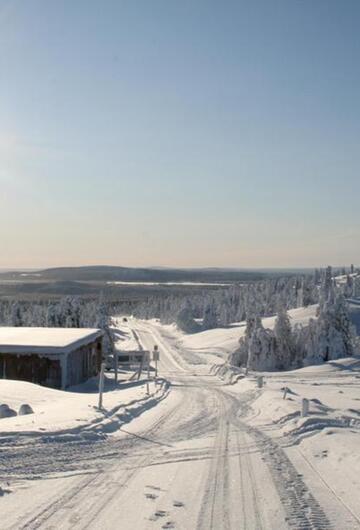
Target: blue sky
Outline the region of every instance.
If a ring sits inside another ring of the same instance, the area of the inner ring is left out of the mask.
[[[360,5],[359,1],[309,0],[194,1],[48,0],[0,0],[0,233],[2,244],[0,267],[28,267],[89,264],[268,267],[360,263],[359,179],[360,77]]]

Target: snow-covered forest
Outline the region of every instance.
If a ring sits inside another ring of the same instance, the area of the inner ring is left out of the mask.
[[[356,298],[360,296],[360,276],[352,265],[347,273],[345,270],[335,271],[329,266],[323,270],[315,270],[313,275],[276,278],[242,285],[233,285],[228,290],[214,291],[205,295],[197,295],[181,298],[151,299],[137,308],[137,316],[144,318],[158,318],[165,323],[176,322],[179,328],[187,333],[194,333],[222,326],[227,326],[233,322],[246,321],[246,334],[239,341],[239,346],[230,359],[231,363],[248,369],[263,370],[298,368],[302,366],[353,355],[358,349],[358,339],[349,317],[346,298]],[[293,330],[287,310],[308,306],[318,304],[317,316],[305,326],[298,325]],[[277,314],[274,330],[263,328],[262,317]]]
[[[95,300],[88,301],[78,297],[67,296],[57,301],[45,302],[0,301],[0,326],[12,326],[19,327],[23,326],[34,327],[62,327],[87,328],[96,327],[103,328],[110,325],[111,321],[109,306],[102,296]]]
[[[263,370],[297,368],[305,365],[352,355],[358,347],[358,340],[349,318],[346,299],[360,298],[360,275],[352,265],[348,271],[342,270],[333,271],[330,266],[322,270],[315,269],[314,274],[277,277],[259,281],[231,285],[227,288],[205,290],[191,294],[186,293],[167,296],[152,296],[137,305],[131,310],[136,317],[144,319],[156,318],[165,324],[174,323],[187,334],[228,326],[232,323],[246,321],[246,333],[239,341],[239,347],[231,356],[231,363],[248,369]],[[109,304],[101,294],[96,300],[68,296],[56,301],[43,302],[0,301],[0,326],[81,327],[100,327],[108,332],[111,326],[112,316],[126,313],[127,307],[125,303]],[[317,304],[317,317],[310,320],[309,325],[292,327],[287,310],[309,306]],[[262,317],[277,315],[274,329],[265,329],[262,323]]]

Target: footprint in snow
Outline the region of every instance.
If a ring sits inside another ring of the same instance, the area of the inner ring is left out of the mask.
[[[149,499],[154,500],[157,498],[157,495],[156,495],[152,493],[145,493],[145,497]]]
[[[162,528],[163,529],[171,529],[175,528],[175,523],[173,521],[169,521],[163,525]]]
[[[173,506],[176,507],[184,507],[184,503],[180,501],[175,501],[177,500],[173,501]]]
[[[158,517],[164,517],[168,515],[169,514],[165,511],[163,510],[159,510],[155,512],[155,516]]]

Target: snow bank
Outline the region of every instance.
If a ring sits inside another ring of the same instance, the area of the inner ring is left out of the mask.
[[[74,391],[64,391],[46,388],[28,382],[5,380],[0,380],[0,401],[9,404],[11,409],[18,410],[25,401],[30,405],[34,413],[0,419],[1,435],[20,432],[32,434],[36,433],[49,434],[79,432],[84,429],[95,428],[98,432],[102,430],[105,434],[113,431],[115,425],[124,420],[124,417],[118,417],[129,407],[133,407],[137,404],[144,406],[146,402],[154,398],[162,399],[167,391],[167,384],[162,380],[156,389],[152,381],[150,385],[150,397],[146,392],[146,382],[144,378],[138,382],[127,382],[128,374],[120,377],[120,382],[117,386],[111,376],[107,376],[103,400],[104,409],[100,411],[97,407],[98,403],[98,383],[96,377],[82,385],[73,388]]]

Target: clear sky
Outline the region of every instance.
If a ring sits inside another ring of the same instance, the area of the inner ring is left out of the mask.
[[[305,266],[360,263],[360,134],[360,2],[356,0],[258,0],[238,1],[185,0],[0,0],[0,267],[32,267],[92,264],[198,266]]]

